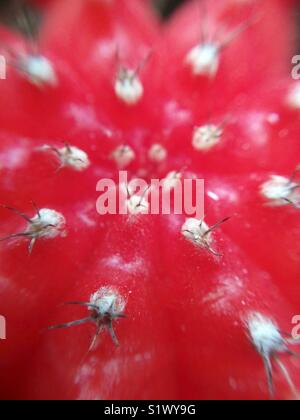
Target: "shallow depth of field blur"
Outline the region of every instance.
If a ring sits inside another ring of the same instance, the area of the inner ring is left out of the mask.
[[[300,81],[293,80],[293,57],[300,55],[300,0],[226,0],[230,6],[222,15],[225,0],[217,0],[206,10],[205,0],[191,0],[191,5],[176,13],[187,0],[78,0],[79,8],[74,8],[75,0],[70,0],[66,9],[62,0],[46,9],[40,0],[0,0],[0,25],[3,30],[3,58],[13,56],[14,43],[24,45],[25,55],[17,48],[3,81],[0,141],[0,285],[1,293],[0,320],[7,322],[9,337],[0,348],[0,398],[48,399],[244,399],[293,398],[300,386],[299,341],[292,334],[293,320],[300,312],[299,270],[300,266],[300,111]],[[205,180],[205,218],[188,212],[144,215],[142,209],[153,178],[165,181],[169,194],[182,179]],[[119,183],[119,191],[127,187],[126,205],[130,211],[128,219],[121,213],[101,214],[96,204],[99,181],[105,178],[118,183],[119,172],[124,168],[131,179],[142,177],[146,184],[142,198],[132,192],[127,181]],[[20,65],[23,54],[30,63],[47,58],[46,71]],[[214,57],[198,61],[199,39]],[[136,11],[150,4],[162,23],[147,9],[146,18]],[[209,13],[216,16],[208,28]],[[266,9],[269,13],[267,19],[260,19]],[[41,217],[46,211],[54,220]]]
[[[32,24],[33,31],[36,31],[42,20],[42,17],[39,10],[30,3],[30,0],[0,0],[0,22],[26,33],[27,29],[23,27],[21,23],[16,18],[16,12],[20,7],[24,8]],[[169,19],[176,10],[184,3],[188,3],[190,0],[149,0],[153,3],[153,7],[161,18],[165,20]],[[292,10],[294,24],[297,29],[294,33],[297,34],[293,41],[295,54],[300,53],[300,2],[294,6],[294,10]],[[199,0],[200,2],[204,0]]]

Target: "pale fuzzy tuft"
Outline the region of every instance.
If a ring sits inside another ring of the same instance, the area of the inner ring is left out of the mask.
[[[103,315],[108,314],[112,316],[117,315],[124,312],[126,304],[124,297],[118,293],[115,289],[108,287],[101,287],[98,291],[91,295],[90,299],[90,303],[97,306],[99,315]]]
[[[199,151],[207,151],[211,149],[219,143],[223,132],[221,128],[217,126],[212,124],[207,124],[209,125],[205,125],[198,127],[196,127],[193,134],[192,144],[194,148]]]
[[[68,145],[64,147],[57,149],[47,145],[46,145],[41,148],[42,150],[55,152],[60,161],[60,167],[68,167],[76,171],[83,171],[90,166],[90,161],[87,153],[80,149],[74,146],[70,146]]]
[[[55,86],[59,83],[58,82],[56,74],[52,64],[46,57],[37,55],[26,55],[19,58],[17,65],[20,71],[24,73],[25,75],[31,82],[39,87],[46,85]]]
[[[182,234],[185,238],[202,247],[209,248],[212,241],[211,233],[206,233],[209,231],[209,227],[204,221],[193,218],[187,218],[181,229]]]
[[[300,109],[300,83],[296,83],[290,90],[287,95],[286,101],[288,106],[291,108],[298,109]]]
[[[130,165],[135,158],[136,156],[134,151],[130,146],[126,145],[122,145],[120,146],[119,146],[113,151],[112,156],[116,163],[119,168],[125,168]]]
[[[165,191],[169,191],[174,189],[179,185],[180,185],[182,178],[182,173],[178,171],[170,171],[163,180],[163,188]]]
[[[162,162],[166,160],[168,154],[166,149],[160,144],[154,144],[150,149],[148,155],[150,160],[154,162]]]
[[[144,90],[142,83],[135,71],[128,69],[121,69],[118,74],[115,83],[115,92],[118,98],[120,99],[128,105],[135,105],[140,101],[143,96]]]
[[[132,215],[145,214],[149,214],[149,203],[146,197],[145,197],[138,195],[132,195],[131,197],[126,200],[126,206],[128,213]]]
[[[44,208],[39,211],[31,220],[32,223],[28,223],[27,233],[30,233],[33,238],[47,238],[51,239],[59,236],[63,236],[65,233],[66,220],[62,214],[54,210]]]
[[[187,55],[186,60],[187,64],[191,66],[194,75],[200,75],[207,76],[213,78],[216,74],[218,70],[220,61],[220,54],[218,46],[211,43],[205,43],[193,47]]]
[[[63,166],[67,166],[73,169],[78,171],[82,171],[86,169],[90,166],[90,162],[87,153],[76,147],[72,146],[68,147],[68,146],[65,147],[60,149],[61,157],[62,162]]]
[[[280,332],[277,325],[269,318],[266,317],[259,313],[254,312],[250,315],[247,321],[247,324],[251,340],[260,355],[267,357],[269,357],[279,352],[285,352],[286,348],[285,341]]]
[[[297,205],[300,201],[299,185],[288,178],[281,176],[276,175],[272,175],[269,180],[262,184],[260,188],[260,191],[263,197],[267,199],[270,205],[275,206],[282,206],[287,205],[291,203]]]
[[[150,205],[147,198],[150,191],[150,186],[146,187],[143,192],[136,193],[137,188],[135,184],[135,179],[133,179],[127,184],[124,183],[120,184],[120,189],[124,195],[125,193],[127,198],[125,202],[127,214],[135,215],[142,214],[149,214]]]
[[[280,370],[288,385],[292,393],[297,400],[299,400],[300,396],[298,391],[290,375],[288,370],[284,364],[280,359],[280,354],[287,354],[299,358],[299,354],[289,349],[288,344],[299,344],[298,340],[295,341],[292,337],[288,338],[284,338],[277,325],[271,318],[265,316],[258,312],[252,312],[246,320],[246,324],[249,336],[255,348],[263,360],[266,372],[269,391],[271,397],[274,397],[275,393],[273,374],[273,363]]]

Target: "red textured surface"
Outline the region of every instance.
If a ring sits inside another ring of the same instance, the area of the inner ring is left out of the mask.
[[[48,207],[63,213],[67,221],[68,237],[38,241],[32,255],[28,255],[24,239],[0,243],[0,312],[7,318],[8,340],[0,342],[1,394],[2,398],[65,399],[194,399],[216,398],[237,399],[269,399],[262,359],[251,344],[244,323],[247,314],[256,311],[275,320],[283,331],[292,331],[291,318],[300,311],[299,275],[300,269],[300,212],[292,206],[267,207],[258,189],[272,173],[290,177],[300,160],[300,126],[299,111],[288,108],[284,99],[292,83],[289,77],[293,38],[290,2],[265,0],[252,7],[252,2],[211,1],[207,13],[215,30],[224,25],[231,30],[255,16],[255,22],[222,51],[220,69],[214,80],[194,77],[184,63],[184,56],[200,40],[201,12],[198,2],[190,2],[163,26],[142,1],[134,0],[103,1],[81,0],[60,0],[52,3],[45,17],[39,40],[40,50],[55,65],[59,86],[39,89],[27,81],[13,68],[9,68],[7,81],[0,81],[0,201],[34,216],[30,200],[34,200],[40,208]],[[132,223],[126,216],[98,216],[95,209],[97,180],[104,177],[118,178],[116,165],[108,156],[120,144],[130,144],[137,157],[128,170],[132,177],[142,168],[148,180],[185,167],[185,177],[194,174],[206,181],[206,222],[211,225],[227,216],[233,217],[214,234],[214,242],[223,257],[217,257],[185,240],[180,231],[186,216],[137,216]],[[91,294],[106,285],[116,288],[126,299],[126,318],[115,322],[120,348],[115,348],[107,332],[102,333],[97,348],[87,353],[94,329],[91,324],[60,331],[48,331],[46,327],[86,316],[86,309],[61,305],[72,300],[88,301]],[[124,65],[137,66],[151,50],[152,55],[140,75],[145,89],[144,97],[135,107],[129,107],[116,98],[113,90],[117,46]],[[35,149],[44,144],[59,145],[63,139],[87,152],[92,164],[86,171],[78,173],[65,168],[58,172],[50,156]],[[221,143],[206,154],[194,151],[191,141],[194,126],[210,122],[226,122]],[[24,221],[4,209],[0,209],[1,237],[24,229]],[[150,163],[146,154],[153,143],[161,143],[168,151],[168,159],[162,164]],[[274,371],[277,398],[293,398],[292,393],[282,374]],[[284,354],[283,360],[296,386],[300,387],[300,362]],[[26,42],[18,36],[1,27],[2,39],[17,51]],[[217,201],[211,198],[211,192],[219,196]],[[269,118],[277,114],[278,122]]]

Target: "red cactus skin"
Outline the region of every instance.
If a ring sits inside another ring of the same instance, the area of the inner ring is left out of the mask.
[[[7,318],[7,341],[0,341],[1,398],[52,399],[290,399],[299,398],[300,380],[299,344],[290,340],[294,317],[300,311],[299,184],[299,97],[296,83],[289,79],[293,32],[291,1],[208,1],[206,9],[192,0],[166,24],[160,24],[145,0],[60,0],[48,2],[38,42],[38,55],[48,58],[47,71],[38,73],[38,80],[10,65],[6,81],[0,81],[0,195],[1,239],[0,258],[0,314]],[[130,177],[164,178],[173,170],[184,178],[205,178],[205,221],[210,227],[226,219],[212,231],[211,242],[206,248],[195,230],[185,230],[186,215],[99,215],[96,211],[96,184],[101,177],[117,180],[120,161],[113,152],[125,144],[132,159],[126,167]],[[199,40],[205,21],[221,43],[238,28],[238,33],[220,52],[220,60],[213,74],[208,74],[217,62],[210,60],[203,74],[195,75],[184,59]],[[134,89],[131,105],[115,92],[116,73],[121,66],[133,69],[139,67],[138,76],[144,90],[140,98]],[[6,46],[3,51],[17,60],[24,49],[29,57],[33,47],[20,36],[0,28]],[[104,329],[90,348],[97,327],[91,323],[57,330],[49,327],[85,318],[99,315]],[[204,146],[197,136],[197,129],[213,125],[218,134]],[[96,315],[89,307],[64,304],[70,302],[98,303]],[[274,174],[285,179],[274,186]],[[89,300],[100,289],[100,298]],[[26,233],[24,237],[9,237],[17,233]]]

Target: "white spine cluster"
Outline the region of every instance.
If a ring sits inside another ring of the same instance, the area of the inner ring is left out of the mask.
[[[126,145],[120,145],[122,146],[118,146],[114,151],[113,150],[112,157],[115,161],[117,165],[120,169],[125,168],[130,165],[135,158],[136,156],[134,151],[130,146]]]
[[[115,333],[113,324],[117,319],[125,317],[124,311],[126,304],[126,302],[122,295],[117,292],[113,287],[103,287],[90,296],[90,302],[71,302],[68,304],[82,306],[87,308],[90,312],[90,316],[85,318],[80,319],[51,327],[50,330],[63,329],[85,324],[90,322],[96,324],[96,332],[90,345],[89,352],[93,349],[101,332],[106,328],[110,334],[115,345],[118,346],[119,344],[117,337]]]
[[[90,161],[87,153],[80,149],[74,146],[67,145],[61,148],[57,148],[49,145],[43,145],[41,150],[54,152],[57,156],[60,162],[60,167],[68,167],[76,171],[82,171],[87,169],[90,165]]]
[[[184,237],[195,244],[206,249],[211,247],[212,239],[210,229],[208,225],[202,220],[199,220],[195,218],[188,218],[183,225],[181,231]]]
[[[186,62],[191,67],[193,74],[198,76],[200,75],[209,77],[214,78],[218,70],[220,61],[220,53],[218,45],[211,43],[203,43],[205,44],[200,44],[192,48],[189,52],[186,57]]]
[[[182,177],[182,173],[179,171],[170,171],[163,180],[163,188],[165,191],[169,191],[174,189],[181,183]]]
[[[281,176],[276,175],[272,175],[269,180],[262,184],[260,188],[261,195],[268,200],[268,203],[273,206],[282,206],[286,205],[291,204],[298,206],[300,202],[300,197],[299,184],[288,178]]]
[[[19,70],[26,76],[28,80],[34,84],[39,87],[43,87],[45,85],[56,86],[58,82],[56,74],[53,66],[51,62],[46,57],[39,55],[24,55],[19,58],[16,65]]]
[[[199,127],[195,127],[193,135],[192,144],[195,149],[199,151],[207,151],[211,149],[219,143],[223,132],[222,128],[212,124],[207,124],[209,125],[204,125]]]
[[[31,220],[31,223],[28,224],[26,232],[30,235],[29,236],[36,239],[43,238],[51,239],[59,236],[63,236],[65,233],[66,220],[62,214],[54,210],[45,208],[40,210]]]
[[[133,215],[144,214],[149,214],[150,204],[148,199],[148,195],[150,191],[150,186],[143,191],[136,192],[135,179],[127,184],[120,184],[120,188],[123,194],[127,197],[125,203],[127,214]]]
[[[274,396],[273,367],[275,363],[277,367],[280,370],[292,393],[299,400],[299,394],[287,369],[280,359],[280,354],[284,354],[300,358],[299,354],[289,348],[289,345],[298,344],[300,343],[300,341],[287,334],[285,339],[277,324],[270,318],[258,312],[254,312],[249,315],[246,324],[249,337],[259,355],[262,357],[266,370],[269,392],[272,397]]]
[[[31,253],[35,244],[38,239],[42,238],[51,239],[55,238],[59,236],[65,236],[66,232],[65,228],[66,224],[66,220],[62,214],[54,210],[45,208],[39,210],[34,204],[38,214],[31,218],[25,214],[16,209],[12,207],[6,206],[0,206],[16,214],[22,218],[27,222],[27,227],[23,232],[13,233],[5,237],[0,238],[0,242],[12,239],[19,238],[25,238],[29,240],[29,252]]]
[[[288,106],[291,108],[298,109],[300,109],[300,83],[298,82],[291,88],[287,95],[286,101]]]
[[[121,68],[117,75],[115,82],[115,92],[117,97],[128,105],[132,106],[136,104],[140,101],[143,96],[144,90],[142,83],[136,71],[124,68]]]
[[[150,149],[148,154],[149,158],[151,161],[159,163],[165,161],[167,157],[168,154],[166,149],[160,144],[154,144]]]
[[[148,214],[149,212],[149,203],[146,197],[143,197],[139,195],[133,195],[127,199],[126,202],[126,206],[129,214],[133,215],[144,214]]]
[[[108,314],[113,318],[114,316],[124,312],[126,304],[124,299],[115,289],[108,287],[101,287],[98,291],[91,295],[90,300],[91,304],[97,307],[98,313],[101,316]]]
[[[270,319],[266,317],[259,313],[254,313],[250,315],[248,320],[247,320],[249,332],[251,340],[259,354],[265,357],[269,357],[276,353],[286,351],[286,347],[285,342],[282,336],[279,331],[278,326]]]

